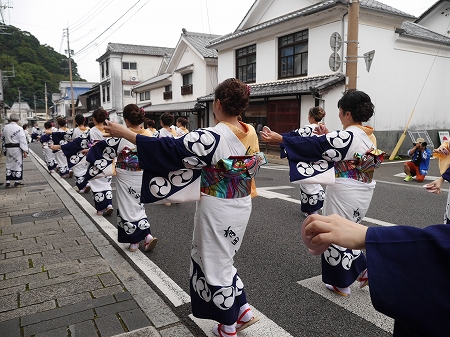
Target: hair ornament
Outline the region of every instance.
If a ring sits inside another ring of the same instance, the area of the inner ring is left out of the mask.
[[[246,87],[247,95],[250,96],[250,91],[251,89],[249,85],[246,85]]]

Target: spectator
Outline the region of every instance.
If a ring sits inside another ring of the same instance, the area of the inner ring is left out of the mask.
[[[408,151],[408,156],[412,157],[411,161],[404,163],[404,171],[406,175],[403,181],[411,181],[415,175],[417,182],[422,182],[428,172],[429,164],[431,156],[431,151],[427,148],[427,144],[423,138],[417,138],[416,143],[413,148]]]

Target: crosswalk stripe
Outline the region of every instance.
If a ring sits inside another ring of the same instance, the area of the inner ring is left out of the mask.
[[[371,302],[369,290],[367,286],[362,289],[359,288],[359,284],[356,282],[350,286],[351,290],[351,293],[349,297],[344,297],[336,294],[326,288],[323,283],[320,275],[297,282],[299,284],[309,289],[358,316],[372,323],[378,327],[388,332],[392,333],[393,331],[394,320],[387,316],[376,311]]]

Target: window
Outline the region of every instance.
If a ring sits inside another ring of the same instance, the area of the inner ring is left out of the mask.
[[[181,75],[183,76],[183,85],[181,88],[181,95],[193,94],[192,75],[192,73],[188,73],[188,74]]]
[[[106,87],[102,87],[102,102],[104,103],[106,101],[105,88]]]
[[[140,95],[140,101],[150,100],[150,91],[145,91],[147,92],[141,92]]]
[[[163,94],[163,99],[165,100],[172,99],[172,85],[167,85],[166,87],[165,85],[165,90]]]
[[[135,70],[137,69],[137,63],[135,62],[122,62],[122,69],[126,69]]]
[[[131,97],[131,90],[124,90],[124,97]]]
[[[105,76],[105,65],[103,61],[101,64],[101,78],[104,78]]]
[[[236,78],[244,82],[248,83],[252,82],[256,82],[256,44],[236,50]]]
[[[105,62],[106,68],[106,76],[109,76],[109,62],[108,58]]]
[[[295,33],[278,38],[279,50],[279,78],[285,78],[299,76],[306,76],[308,69],[308,30]]]
[[[109,102],[110,102],[110,88],[109,84],[106,88],[106,101]]]

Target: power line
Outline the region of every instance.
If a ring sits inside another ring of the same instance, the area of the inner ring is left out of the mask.
[[[88,55],[89,55],[93,48],[104,42],[107,39],[118,30],[126,23],[136,14],[151,0],[147,0],[147,2],[145,3],[135,12],[125,21],[118,27],[108,35],[102,40],[90,46],[85,51],[81,51],[76,54],[77,56],[81,53],[81,54],[86,53],[83,57],[78,59],[80,61],[85,57]]]
[[[84,17],[80,23],[80,20],[79,20],[71,26],[71,28],[72,32],[76,31],[83,27],[84,27],[84,23],[88,21],[92,21],[90,19],[100,11],[102,11],[109,7],[109,5],[115,0],[106,0],[105,3],[102,3],[106,6],[101,6],[95,10],[94,11],[95,5],[94,8],[87,13],[91,13],[90,14]],[[100,21],[97,26],[102,24],[104,23]],[[109,1],[109,3],[106,3],[106,1]],[[76,23],[79,22],[78,24]]]
[[[107,31],[114,25],[124,16],[133,8],[142,0],[139,0],[129,9],[120,17],[112,24],[106,29],[98,36],[84,47],[80,49],[78,53],[79,53],[86,49],[87,48],[101,36]]]

